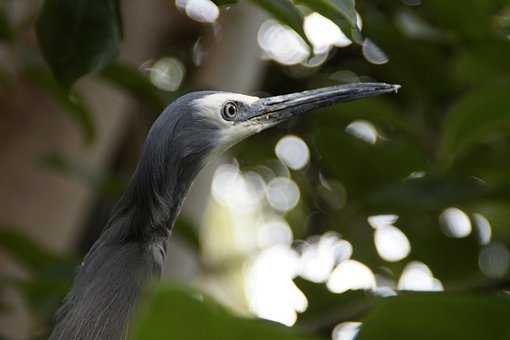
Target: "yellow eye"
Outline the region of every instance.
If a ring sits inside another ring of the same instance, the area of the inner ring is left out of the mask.
[[[222,109],[222,116],[225,120],[230,121],[234,120],[237,118],[238,112],[238,108],[235,102],[228,102],[226,103],[225,103]]]

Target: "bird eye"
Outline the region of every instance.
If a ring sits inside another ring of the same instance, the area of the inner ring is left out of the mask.
[[[223,107],[222,111],[222,115],[225,120],[230,121],[231,121],[237,118],[238,110],[237,105],[233,102],[227,102]]]

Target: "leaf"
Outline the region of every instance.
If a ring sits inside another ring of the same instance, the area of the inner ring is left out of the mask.
[[[496,340],[508,339],[510,335],[507,320],[507,316],[510,311],[510,299],[505,296],[482,296],[434,294],[411,294],[382,299],[364,321],[356,340],[389,340],[402,339],[425,340],[434,339],[438,340],[445,339],[481,340],[489,339]]]
[[[508,81],[484,87],[465,96],[455,105],[450,109],[444,122],[440,146],[440,153],[441,159],[447,163],[450,163],[475,144],[483,142],[497,136],[499,132],[507,132],[510,127],[510,113],[507,111],[510,106],[509,85]]]
[[[127,188],[128,180],[121,177],[97,170],[89,169],[83,164],[61,154],[53,152],[45,155],[39,159],[39,163],[41,166],[51,170],[61,175],[78,181],[90,187],[99,192],[110,196],[113,198],[119,198],[124,190]]]
[[[283,23],[289,26],[297,32],[306,42],[310,44],[306,35],[303,28],[304,17],[302,12],[289,0],[251,0],[256,4],[270,13],[278,20]]]
[[[200,247],[200,241],[199,232],[189,219],[185,218],[182,215],[178,217],[172,232],[181,237],[188,242],[188,243],[193,249],[198,251]]]
[[[378,298],[368,291],[362,290],[350,290],[341,294],[332,293],[327,288],[325,283],[314,283],[300,278],[294,280],[299,289],[304,293],[309,302],[307,310],[303,313],[299,315],[298,325],[305,329],[315,330],[322,329],[335,325],[340,322],[354,320],[364,313],[371,307]]]
[[[70,94],[63,89],[48,73],[43,70],[35,68],[29,68],[25,70],[25,74],[62,107],[78,125],[80,127],[84,143],[89,144],[93,143],[96,137],[96,130],[93,118],[91,113],[80,96],[74,93]]]
[[[464,179],[455,177],[447,178],[442,177],[426,176],[427,177],[409,179],[402,181],[385,184],[382,188],[374,189],[366,198],[366,204],[374,209],[374,211],[393,211],[394,213],[416,211],[436,211],[442,208],[453,205],[473,201],[477,201],[490,195],[490,190],[475,179],[469,178]]]
[[[7,19],[6,11],[3,5],[1,3],[0,5],[0,41],[12,42],[12,41],[14,37],[14,33],[9,25],[9,23]]]
[[[295,330],[269,321],[237,317],[232,315],[226,310],[209,298],[196,291],[160,284],[152,288],[147,299],[142,305],[133,328],[132,339],[142,339],[147,340],[158,339],[178,339],[182,340],[195,339],[222,340],[235,340],[239,339],[250,340],[260,339],[269,340],[304,340],[313,338],[298,334]]]
[[[214,3],[219,6],[228,5],[234,4],[239,2],[239,0],[213,0]]]
[[[40,245],[22,234],[11,230],[3,226],[3,230],[0,231],[0,249],[1,249],[16,261],[30,271],[37,271],[50,266],[62,260],[57,255],[50,252],[41,247]]]
[[[36,25],[38,39],[43,55],[57,79],[68,89],[77,79],[88,73],[100,70],[109,64],[117,55],[122,36],[121,21],[118,0],[89,1],[85,0],[46,0],[44,4]]]
[[[106,79],[116,85],[128,91],[133,95],[145,101],[155,110],[162,111],[167,104],[159,94],[159,90],[145,77],[136,69],[126,64],[114,63],[104,69],[101,75]]]
[[[355,42],[359,44],[362,43],[362,37],[357,24],[357,16],[355,8],[355,0],[300,0],[298,1],[311,9],[330,19],[340,27],[344,34],[350,38]]]

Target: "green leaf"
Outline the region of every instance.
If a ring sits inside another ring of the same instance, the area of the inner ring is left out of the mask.
[[[228,5],[234,4],[239,2],[239,0],[213,0],[214,3],[219,6]]]
[[[330,327],[344,321],[356,320],[371,307],[378,298],[368,291],[362,290],[350,290],[341,294],[333,293],[328,290],[325,283],[314,283],[301,278],[297,278],[293,281],[305,295],[309,302],[307,310],[303,313],[299,315],[298,325],[305,329],[315,330]]]
[[[449,163],[466,151],[472,146],[478,143],[485,142],[492,138],[497,137],[499,133],[507,132],[510,127],[510,113],[507,111],[510,106],[509,85],[508,81],[503,83],[490,85],[475,91],[465,96],[455,105],[449,111],[443,125],[443,129],[440,147],[440,153],[441,159]]]
[[[490,195],[490,190],[475,179],[469,178],[464,179],[453,177],[448,178],[442,177],[427,176],[423,178],[417,178],[385,184],[382,188],[375,188],[366,198],[366,204],[375,210],[384,211],[392,211],[396,213],[414,211],[436,211],[442,208],[456,204],[479,200]]]
[[[25,70],[25,74],[54,100],[68,113],[71,119],[74,120],[81,130],[83,142],[89,144],[93,143],[96,137],[96,129],[92,115],[82,98],[78,94],[74,93],[71,94],[65,91],[51,76],[48,72],[37,68],[29,68]]]
[[[3,4],[0,4],[0,41],[5,41],[10,42],[14,39],[14,34],[11,29],[8,22],[5,8],[4,8]]]
[[[55,76],[65,87],[69,87],[79,78],[87,73],[100,70],[109,64],[117,55],[122,36],[121,23],[118,0],[89,1],[85,0],[46,0],[37,22],[37,35],[42,53]]]
[[[240,339],[249,340],[261,339],[268,340],[303,340],[312,338],[297,334],[295,330],[269,321],[237,317],[232,315],[226,310],[209,298],[196,291],[173,287],[167,285],[159,284],[150,291],[147,300],[142,304],[132,332],[132,339],[156,340],[163,339],[178,339],[182,340],[193,339],[224,340],[236,340]]]
[[[182,238],[195,250],[200,250],[200,240],[199,233],[198,229],[194,226],[190,220],[186,218],[181,215],[178,218],[173,229],[173,233],[174,233]]]
[[[357,17],[355,7],[355,0],[299,0],[299,2],[328,18],[338,25],[347,36],[357,43],[361,43],[362,39],[361,34],[357,26]]]
[[[361,340],[382,340],[411,339],[415,340],[446,339],[481,340],[491,339],[493,340],[506,339],[510,338],[510,330],[508,326],[507,317],[510,310],[510,299],[505,296],[471,296],[436,294],[412,294],[382,299],[378,305],[366,318],[356,339]]]
[[[116,198],[120,197],[127,187],[128,183],[127,179],[101,171],[87,168],[84,164],[58,153],[48,153],[38,160],[40,165],[61,175],[78,181],[96,190],[100,193]]]
[[[5,230],[0,230],[0,248],[12,258],[24,267],[30,271],[37,271],[61,261],[60,257],[48,251],[32,240],[18,232],[10,230],[12,228],[1,227]]]
[[[283,23],[289,26],[297,32],[305,41],[309,43],[308,39],[304,31],[303,27],[304,17],[302,12],[289,0],[251,0],[256,4],[270,13],[278,20]]]
[[[102,76],[113,84],[122,88],[128,91],[133,95],[148,103],[156,111],[162,111],[166,105],[166,101],[159,95],[159,90],[145,77],[136,69],[127,64],[113,63],[102,71]]]

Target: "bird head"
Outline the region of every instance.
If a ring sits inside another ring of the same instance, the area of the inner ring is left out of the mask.
[[[216,149],[222,151],[248,137],[288,119],[316,109],[334,104],[397,91],[401,86],[382,83],[356,83],[329,87],[289,94],[263,98],[228,92],[197,92],[185,96],[169,106],[174,115],[176,111],[180,112],[180,119],[187,121],[180,127],[189,135],[185,136],[191,144],[195,141],[195,146]],[[202,143],[197,142],[202,139]]]
[[[282,95],[262,98],[235,93],[208,91],[190,93],[179,98],[169,105],[153,125],[146,140],[143,155],[137,172],[143,179],[141,186],[145,187],[149,185],[155,190],[179,186],[180,183],[190,183],[203,164],[213,154],[220,153],[246,138],[279,123],[313,110],[334,104],[397,91],[401,86],[382,83],[357,83],[329,87]]]

